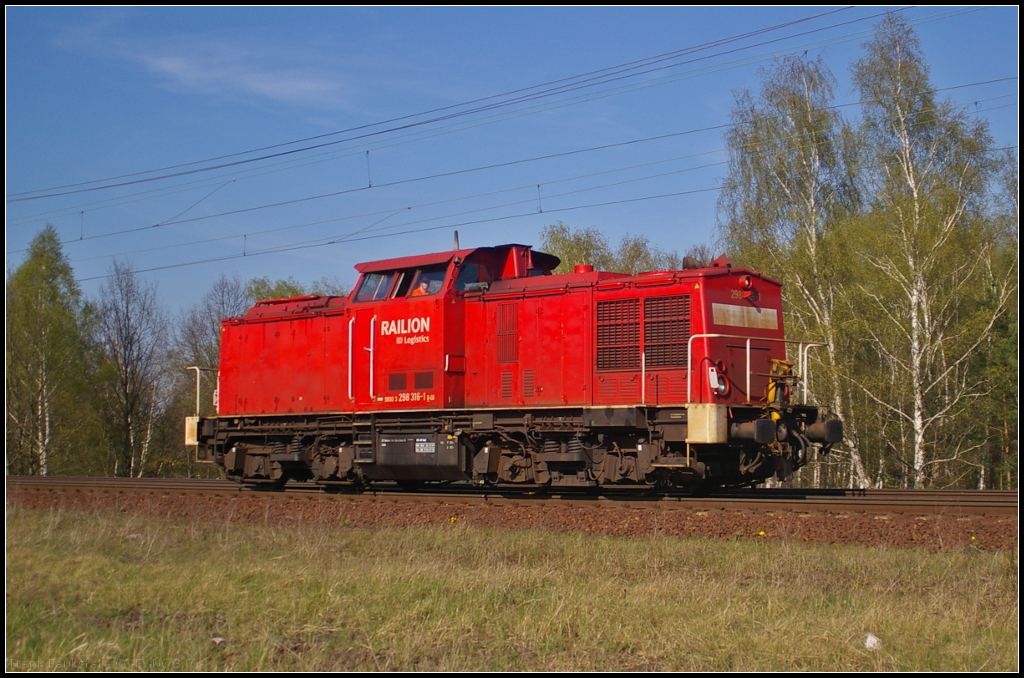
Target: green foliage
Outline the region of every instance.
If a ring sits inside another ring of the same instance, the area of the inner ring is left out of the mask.
[[[732,116],[734,125],[727,135],[731,166],[720,197],[722,238],[738,264],[762,271],[783,282],[783,297],[789,334],[794,338],[826,342],[827,348],[815,355],[813,400],[828,404],[846,425],[846,441],[835,450],[847,459],[851,483],[867,484],[869,475],[858,442],[858,426],[850,405],[849,387],[838,378],[849,370],[848,339],[852,332],[844,307],[849,276],[846,226],[860,203],[854,175],[856,146],[852,132],[833,107],[835,79],[822,61],[790,56],[777,62],[771,70],[761,70],[762,87],[757,96],[747,91],[739,92]],[[822,468],[814,467],[816,482],[844,483],[840,477],[821,477]]]
[[[915,486],[954,483],[966,472],[963,463],[977,467],[978,401],[991,396],[992,388],[978,367],[1016,286],[1016,266],[997,272],[997,223],[985,213],[995,168],[987,125],[966,115],[949,101],[936,101],[916,35],[897,14],[883,21],[852,72],[863,103],[862,133],[865,141],[864,185],[870,199],[858,233],[857,249],[864,267],[857,289],[857,309],[870,321],[866,341],[878,358],[856,383],[879,409],[878,430],[892,451],[888,471]]]
[[[634,236],[627,233],[621,241],[615,256],[615,270],[619,272],[638,274],[643,272],[661,270],[677,270],[682,268],[682,259],[674,252],[669,253],[662,250],[657,245],[652,245],[646,236]]]
[[[574,229],[563,223],[559,222],[542,229],[542,241],[538,249],[559,257],[562,263],[555,270],[555,274],[572,273],[576,265],[590,265],[599,270],[633,274],[657,270],[673,270],[681,268],[681,258],[674,252],[668,253],[651,244],[646,236],[625,235],[614,253],[604,235],[597,228]]]
[[[6,281],[6,471],[15,474],[73,473],[78,469],[75,453],[81,450],[75,438],[86,424],[88,414],[83,406],[87,346],[82,331],[86,312],[70,266],[61,249],[59,238],[54,228],[48,225],[32,241],[25,261]]]
[[[250,298],[256,301],[301,296],[307,294],[306,287],[292,277],[272,282],[268,277],[251,279],[247,284],[247,292]]]
[[[999,318],[978,360],[986,382],[992,384],[991,396],[981,403],[983,410],[979,416],[984,423],[987,434],[980,438],[979,484],[991,484],[997,487],[1017,487],[1019,472],[1018,444],[1019,400],[1018,374],[1019,370],[1019,290],[1015,288],[1007,304],[1006,314]],[[994,253],[987,287],[994,291],[999,280],[1005,278],[1008,272],[1016,273],[1018,265],[1019,191],[1019,165],[1016,153],[1009,149],[997,157],[996,190],[989,215],[994,225],[993,241]]]
[[[314,281],[309,285],[305,285],[289,275],[289,278],[272,281],[267,277],[255,278],[248,281],[245,286],[246,291],[251,303],[261,300],[276,299],[307,295],[338,296],[348,296],[348,289],[338,276],[322,277]]]
[[[541,233],[542,240],[539,250],[558,256],[562,262],[555,270],[555,274],[571,273],[576,265],[591,265],[597,270],[614,270],[614,257],[605,237],[598,229],[592,228],[579,230],[573,229],[560,221],[543,229]]]
[[[1002,486],[1015,486],[1015,470],[1016,398],[1009,395],[1016,364],[1016,160],[1006,159],[996,165],[987,126],[935,97],[917,38],[898,14],[884,19],[852,72],[861,97],[863,118],[857,129],[842,119],[832,104],[834,80],[821,62],[790,57],[764,73],[761,94],[739,93],[729,134],[730,172],[721,194],[722,236],[739,264],[758,268],[783,281],[789,335],[828,343],[816,366],[815,397],[830,403],[846,424],[847,440],[841,449],[852,483],[913,485],[986,484],[986,472],[996,470]],[[828,472],[815,468],[815,480],[830,481]]]
[[[349,291],[346,285],[344,285],[337,276],[323,277],[315,280],[309,288],[309,293],[324,296],[337,296],[342,297],[348,295]]]
[[[720,208],[725,217],[723,235],[731,251],[744,258],[741,263],[787,276],[812,276],[808,271],[793,271],[788,258],[801,253],[812,266],[828,267],[821,258],[830,255],[829,248],[820,244],[834,233],[843,218],[857,207],[858,198],[853,175],[854,163],[850,129],[833,107],[835,79],[823,62],[791,57],[777,61],[773,69],[760,71],[763,85],[758,97],[747,91],[740,92],[732,115],[733,126],[727,136],[730,152],[730,172],[723,187]],[[811,293],[820,297],[820,291],[811,289]]]

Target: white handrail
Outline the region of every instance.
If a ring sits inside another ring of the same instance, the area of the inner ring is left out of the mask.
[[[188,366],[186,370],[195,370],[196,374],[196,402],[195,415],[197,418],[200,414],[200,376],[202,371],[215,372],[219,372],[219,368],[207,368],[195,366]]]
[[[348,367],[347,376],[348,396],[349,400],[354,400],[354,393],[353,370],[354,361],[353,356],[354,332],[355,317],[351,317],[348,327]]]
[[[646,406],[646,353],[642,351],[641,354],[641,368],[642,372],[641,389],[641,404]]]
[[[746,393],[747,401],[751,403],[751,341],[759,341],[798,345],[798,353],[797,374],[803,376],[801,391],[800,404],[806,404],[808,386],[810,382],[809,359],[809,350],[814,347],[827,346],[827,344],[820,342],[810,342],[796,340],[721,334],[697,334],[690,337],[688,341],[687,365],[687,402],[691,402],[691,389],[693,370],[693,355],[692,346],[695,339],[723,338],[728,339],[741,339],[745,341],[746,372]],[[711,353],[708,349],[706,343],[706,352]]]
[[[371,401],[375,400],[374,365],[375,352],[376,324],[377,316],[375,315],[371,320],[370,326],[369,367],[369,393]]]

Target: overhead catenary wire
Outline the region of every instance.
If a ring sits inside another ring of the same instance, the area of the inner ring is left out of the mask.
[[[168,264],[139,270],[136,272],[147,272],[170,269],[260,255],[300,250],[366,240],[428,232],[449,228],[463,228],[489,223],[493,223],[538,215],[535,211],[455,223],[448,221],[442,225],[409,229],[387,233],[354,237],[357,234],[376,229],[378,222],[349,234],[316,239],[301,243],[294,243],[231,255],[226,255],[187,262]],[[719,191],[719,186],[659,194],[550,209],[545,209],[545,215],[623,204],[695,194]],[[448,220],[456,216],[521,204],[531,204],[535,201],[531,198],[501,206],[468,211],[459,215],[447,215],[399,225],[390,228],[400,228],[418,223],[441,220]],[[557,197],[603,188],[599,186],[550,196]],[[84,281],[98,280],[109,277],[107,274],[80,279]],[[993,149],[993,151],[1008,150],[1016,147],[1011,146]],[[396,214],[409,208],[396,210]]]
[[[447,134],[477,126],[481,124],[490,124],[494,122],[524,115],[543,110],[552,110],[551,104],[545,104],[522,112],[517,112],[511,115],[504,114],[490,119],[490,122],[475,122],[468,124],[460,123],[453,125],[449,131],[433,132],[426,134],[417,132],[410,135],[412,140],[434,137],[440,134]],[[32,223],[34,218],[38,218],[50,215],[54,216],[72,214],[79,214],[80,210],[98,203],[91,203],[84,205],[77,205],[68,207],[56,212],[44,212],[26,216],[8,221],[8,226],[26,223]],[[625,88],[612,90],[610,95],[658,85],[666,81],[674,81],[681,77],[693,77],[697,74],[708,72],[701,71],[697,73],[690,73],[647,81],[643,83],[631,85]],[[867,33],[859,33],[851,35],[842,36],[838,39],[831,39],[820,41],[815,44],[832,44],[859,38]],[[335,158],[361,154],[366,151],[359,149],[343,149],[339,155],[337,151],[331,151],[324,155],[336,157]],[[283,169],[306,166],[326,160],[300,160],[294,162],[290,161],[279,164],[287,165]],[[915,23],[946,17],[967,11],[975,11],[975,9],[969,9],[941,14],[916,20]],[[594,100],[590,94],[584,97],[577,97],[571,100],[569,104],[559,103],[555,108],[574,103],[578,103],[580,99],[589,100]],[[394,147],[395,141],[383,144],[374,144],[370,149],[376,149]],[[128,201],[115,199],[111,201],[99,201],[103,206],[121,204]],[[248,177],[265,175],[267,171],[257,171]],[[759,60],[769,57],[763,54],[752,57],[750,59]],[[736,63],[716,67],[715,69],[735,67]],[[153,197],[157,197],[161,192],[153,192]],[[800,45],[795,48],[799,49],[810,45]],[[400,143],[409,143],[411,139],[407,139]],[[203,185],[203,181],[191,183]],[[236,178],[242,178],[243,175],[236,175]],[[999,82],[999,79],[987,82]],[[739,63],[749,63],[747,60]]]
[[[516,97],[510,101],[501,101],[502,106],[520,102],[523,96],[539,96],[535,93],[527,94],[533,90],[541,90],[547,97],[555,87],[557,91],[570,86],[577,87],[589,82],[591,87],[594,80],[641,68],[652,63],[657,63],[773,31],[850,9],[855,6],[847,6],[749,32],[723,38],[674,51],[565,78],[413,114],[401,116],[378,122],[353,127],[338,131],[201,160],[95,180],[11,194],[7,202],[39,199],[77,191],[70,190],[96,183],[113,182],[159,172],[168,172],[199,164],[224,161],[253,153],[259,153],[324,138],[361,131],[377,126],[391,124],[423,116],[433,115],[506,97]],[[187,173],[205,171],[272,158],[336,144],[352,140],[347,139],[261,156],[188,171]],[[488,109],[497,104],[491,103],[483,107],[371,133],[372,136],[447,119],[453,115],[462,116]],[[137,183],[133,181],[81,189],[90,191]],[[175,176],[182,176],[182,171],[159,177],[149,177],[137,181],[152,181]],[[863,21],[874,17],[864,17],[852,21]],[[823,27],[814,31],[826,30],[832,27]]]
[[[348,242],[376,239],[451,228],[462,228],[476,225],[526,217],[537,216],[535,210],[524,213],[473,221],[454,223],[447,223],[443,225],[384,234],[370,235],[348,238],[344,238],[312,244],[291,245],[257,251],[250,251],[245,254],[228,255],[189,262],[137,269],[136,273],[149,272],[253,256],[326,246]],[[545,213],[560,213],[592,208],[662,199],[698,193],[718,191],[719,187],[713,187],[631,198],[559,208],[546,211]],[[80,279],[81,282],[105,279],[110,275],[99,275]]]
[[[169,264],[136,270],[137,273],[158,271],[255,256],[321,247],[345,243],[427,232],[450,228],[463,228],[537,215],[533,211],[522,213],[455,223],[448,222],[443,225],[403,230],[389,233],[355,236],[368,230],[372,230],[389,217],[354,232],[327,239],[320,239],[297,244],[289,244],[231,255],[226,255],[199,260]],[[721,187],[710,187],[676,192],[563,207],[547,210],[545,214],[554,214],[592,208],[675,197],[686,195],[718,191]],[[81,278],[79,282],[99,280],[112,277],[108,274]],[[1016,149],[1016,145],[991,149],[997,151]],[[393,212],[391,216],[406,210],[402,208]],[[522,200],[519,204],[532,202],[532,200]],[[449,216],[430,219],[432,221]]]
[[[724,149],[716,149],[691,154],[578,175],[543,182],[543,186],[551,186],[593,177],[648,167],[711,154],[719,153]],[[376,216],[392,213],[393,208],[375,211],[258,230],[244,233],[249,236],[263,235],[301,228]],[[229,235],[116,253],[85,257],[73,258],[74,263],[119,256],[191,246],[241,238],[240,234]],[[400,210],[411,210],[442,205],[485,197],[534,189],[536,183],[517,186],[411,205]],[[723,161],[661,173],[610,184],[589,187],[575,192],[594,190],[613,185],[619,185],[647,179],[697,170],[723,164]],[[498,208],[519,203],[516,202],[482,208],[478,211]],[[550,194],[549,197],[557,197],[568,193]],[[435,219],[456,216],[449,214]],[[78,240],[67,243],[73,245]]]
[[[382,183],[371,188],[378,189],[506,167],[620,147],[706,132],[732,128],[733,122],[720,125],[693,129],[573,150],[469,168]],[[159,223],[77,238],[70,243],[106,238],[151,230],[160,227],[218,218],[311,201],[367,191],[370,186],[362,186],[283,201],[182,219],[178,219],[183,213]],[[943,88],[931,88],[932,92],[951,90],[1018,79],[1015,76],[955,85]],[[859,101],[839,104],[829,107],[834,110],[846,107],[861,105],[866,102]],[[721,148],[694,154],[679,156],[679,159],[716,152],[723,152],[728,149]],[[997,99],[1012,95],[975,100],[979,102]],[[551,184],[561,180],[541,182]],[[9,254],[25,250],[11,250]],[[228,238],[242,237],[235,235]],[[102,255],[98,257],[119,255]]]
[[[191,218],[180,218],[186,213],[195,206],[196,202],[189,208],[179,213],[174,217],[165,220],[159,225],[170,225],[178,223],[190,223],[194,220]],[[440,177],[446,174],[436,174],[434,175],[429,175],[419,178],[406,179],[398,181],[396,184],[419,180],[426,180]],[[255,209],[268,209],[276,206],[280,206],[280,202],[264,206],[249,207],[239,211],[249,212]],[[470,212],[476,212],[497,209],[516,203],[507,203],[502,205],[494,205],[482,208],[478,210],[473,210]],[[933,91],[940,91],[943,89],[955,89],[961,87],[967,87],[977,83],[969,83],[964,85],[959,85],[947,88],[937,88]],[[199,218],[208,219],[224,216],[231,213],[218,213],[220,214],[206,215]],[[561,181],[567,181],[571,179],[556,179],[542,182],[546,186]],[[462,169],[453,171],[452,174],[474,171],[477,168],[464,168]],[[432,217],[432,220],[450,218],[465,213],[458,213],[455,215],[447,215],[439,217]],[[152,250],[184,246],[181,244],[175,244],[152,249]],[[1005,80],[1014,80],[1017,78],[1005,78],[994,80],[984,81],[980,84]],[[502,189],[499,191],[492,191],[488,193],[506,192],[514,190],[518,190],[514,188]],[[125,233],[123,230],[116,233],[106,234],[98,237],[107,237],[110,235],[116,235]],[[590,190],[596,190],[597,187],[580,188],[578,192]],[[631,179],[621,183],[627,183],[644,180],[643,177],[638,179]],[[565,195],[563,194],[555,194],[549,195],[545,190],[545,200],[555,195]],[[238,238],[243,236],[235,235],[230,236],[226,236],[222,239]],[[611,201],[604,204],[620,204],[622,201]],[[449,202],[452,200],[460,200],[466,198],[454,198],[447,201],[434,201],[437,202]],[[354,215],[346,217],[342,217],[342,219],[350,219],[355,218],[359,215]],[[338,220],[324,220],[316,223],[326,223]],[[303,200],[319,197],[320,196],[306,196]],[[483,166],[479,169],[488,169],[496,166]],[[104,258],[110,256],[118,256],[116,255],[103,255],[98,258]],[[139,230],[144,230],[149,228],[153,228],[153,226],[139,228]],[[303,225],[291,226],[284,228],[297,228]],[[520,161],[512,161],[515,162],[525,162],[530,160],[528,158]],[[267,229],[267,232],[285,229]],[[841,104],[841,106],[846,105],[856,105],[856,102],[849,104]],[[565,209],[581,209],[585,206]],[[653,199],[650,197],[644,197],[641,200]],[[545,212],[553,212],[555,211],[546,209]],[[409,208],[402,208],[398,213]],[[718,190],[717,189],[702,189],[700,190]],[[382,210],[381,213],[388,212],[388,210]],[[987,99],[980,99],[976,101],[984,101]],[[986,110],[994,110],[994,108],[983,109]],[[355,151],[352,153],[358,153],[364,151]],[[689,170],[676,170],[679,172]],[[498,219],[504,219],[508,217],[501,217]],[[208,240],[197,242],[210,242]],[[251,232],[246,235],[254,235]],[[973,112],[984,112],[982,111],[970,111]],[[608,171],[619,171],[617,170],[605,170]],[[77,214],[80,212],[76,211],[73,213]],[[433,228],[424,230],[435,230]],[[405,232],[416,232],[415,230]],[[346,153],[351,152],[346,149]],[[535,187],[535,183],[530,185]],[[1013,95],[1003,95],[1006,96],[1015,96]],[[1003,106],[999,106],[998,108],[1003,108]],[[716,128],[707,128],[709,130]],[[1011,106],[1016,104],[1008,104]],[[717,129],[721,129],[720,125]],[[458,129],[465,129],[461,127]],[[578,150],[575,152],[582,152]],[[212,184],[205,184],[208,186]],[[969,103],[975,103],[973,101]],[[187,263],[182,265],[188,265]]]
[[[268,154],[254,158],[221,163],[212,166],[176,172],[157,177],[142,178],[134,180],[99,186],[62,191],[53,191],[36,195],[29,195],[39,191],[32,191],[14,194],[8,199],[9,203],[39,199],[125,186],[209,171],[280,157],[375,136],[391,132],[403,130],[453,118],[489,110],[497,106],[506,106],[521,102],[525,99],[521,97],[510,101],[505,101],[499,104],[488,104],[471,110],[443,116],[355,136],[346,139],[320,143],[315,145]],[[716,55],[709,55],[692,60],[669,66],[661,66],[634,73],[629,76],[643,75],[656,71],[718,56],[733,53],[742,49],[748,49],[798,37],[850,24],[877,18],[888,13],[888,11],[820,28],[814,29],[791,35],[762,42],[731,50],[727,50]],[[587,79],[581,83],[570,85],[575,89],[603,84],[620,79],[628,76],[621,76],[614,69],[622,67],[611,67],[598,72],[609,71],[596,84]],[[851,8],[847,7],[820,14],[752,32],[750,35],[755,35],[784,27]],[[710,45],[725,44],[744,37],[749,37],[746,33],[741,36],[733,36],[692,48],[685,48],[679,52],[688,53],[705,49]],[[568,90],[569,84],[529,95],[529,99],[552,96]],[[152,172],[158,170],[149,170],[143,172],[122,176],[129,177]],[[975,8],[963,10],[954,10],[959,13],[978,10]],[[664,60],[663,55],[647,59],[660,60]],[[548,86],[545,84],[526,89]],[[484,101],[493,97],[488,97],[477,101]],[[578,76],[569,80],[580,78],[584,76]],[[553,81],[559,83],[564,81]],[[499,97],[506,95],[495,95]],[[174,166],[183,167],[187,165]],[[524,90],[518,90],[514,93]]]

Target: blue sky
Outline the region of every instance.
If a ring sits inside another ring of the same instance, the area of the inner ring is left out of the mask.
[[[883,8],[163,8],[151,9],[15,7],[6,9],[6,263],[8,272],[22,262],[28,241],[48,222],[56,227],[85,293],[95,295],[115,258],[131,262],[172,312],[197,302],[221,274],[312,281],[326,276],[352,286],[357,262],[448,249],[458,229],[463,248],[515,242],[538,244],[541,228],[558,220],[577,228],[599,227],[613,243],[627,233],[642,234],[664,249],[681,251],[715,236],[717,190],[726,171],[723,136],[737,89],[758,87],[758,71],[774,58],[803,54],[824,59],[838,79],[837,104],[854,103],[848,68],[860,55]],[[903,12],[919,36],[936,88],[989,123],[997,146],[1018,145],[1018,13],[1017,8],[913,8]],[[598,81],[562,80],[625,64],[638,66]],[[637,64],[673,52],[674,58]],[[517,96],[486,99],[527,88]]]

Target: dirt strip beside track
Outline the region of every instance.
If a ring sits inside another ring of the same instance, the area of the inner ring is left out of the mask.
[[[104,492],[29,492],[8,486],[7,509],[17,507],[47,510],[109,510],[132,511],[180,519],[230,523],[234,522],[276,525],[317,524],[344,527],[466,526],[495,529],[541,529],[618,536],[662,535],[718,539],[808,543],[854,544],[919,548],[931,551],[953,549],[1005,550],[1018,548],[1018,521],[1016,516],[915,515],[814,512],[783,510],[712,510],[674,507],[655,510],[620,506],[566,506],[535,501],[498,505],[485,502],[436,501],[364,501],[319,495],[292,497],[241,492],[232,495],[190,494],[140,494]]]

